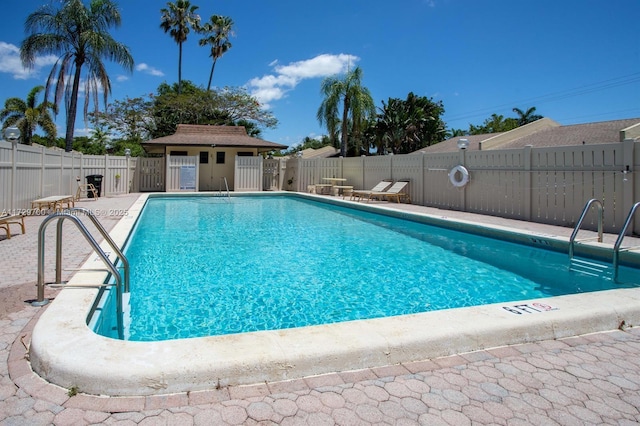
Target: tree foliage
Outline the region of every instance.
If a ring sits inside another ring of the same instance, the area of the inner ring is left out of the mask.
[[[178,94],[181,94],[182,82],[182,63],[183,43],[186,41],[191,28],[198,29],[200,18],[196,13],[198,6],[192,5],[189,0],[176,0],[175,3],[167,2],[167,8],[161,8],[161,22],[160,26],[165,32],[169,34],[179,47],[178,70]]]
[[[435,102],[425,97],[417,96],[410,91],[405,100],[390,97],[386,104],[383,100],[383,105],[372,130],[368,132],[371,147],[376,147],[378,154],[390,152],[397,154],[405,154],[444,140],[444,124],[440,117],[444,112],[444,108],[441,102]]]
[[[37,104],[38,95],[44,90],[44,86],[37,86],[32,89],[27,96],[26,101],[19,98],[10,98],[5,101],[4,107],[0,112],[0,120],[4,121],[2,128],[3,130],[11,126],[15,126],[20,130],[23,143],[30,145],[33,143],[33,136],[35,131],[38,126],[45,132],[47,145],[52,144],[57,136],[57,129],[52,117],[51,112],[55,112],[55,105],[47,101]]]
[[[521,126],[525,125],[543,118],[542,115],[535,114],[536,109],[535,107],[531,107],[524,111],[518,108],[513,108],[513,112],[517,113],[517,117],[509,117],[505,118],[503,115],[493,114],[480,125],[476,125],[470,124],[469,130],[463,134],[475,135],[497,133],[509,131]],[[451,137],[460,136],[460,134],[451,134]]]
[[[152,132],[154,126],[151,114],[151,110],[153,103],[153,95],[147,95],[134,98],[127,97],[123,100],[116,100],[108,105],[104,112],[100,111],[94,113],[90,113],[90,121],[96,129],[104,129],[111,137],[115,136],[133,142],[140,142],[148,139]]]
[[[58,107],[64,96],[66,111],[66,123],[65,150],[70,151],[72,147],[79,91],[83,68],[86,64],[86,73],[84,81],[84,91],[85,95],[84,112],[86,121],[90,97],[94,99],[94,109],[98,111],[98,92],[102,90],[105,106],[111,90],[110,80],[102,59],[113,60],[129,71],[133,70],[133,59],[128,48],[111,37],[108,31],[111,27],[118,27],[122,19],[115,3],[110,0],[91,0],[87,8],[81,0],[64,0],[58,3],[52,2],[41,7],[26,18],[25,26],[28,36],[22,43],[20,53],[23,64],[30,69],[34,67],[37,55],[44,54],[55,54],[60,55],[53,67],[47,80],[44,100],[47,101],[50,88],[55,85],[54,104]]]
[[[535,113],[537,107],[531,107],[525,111],[518,108],[513,108],[513,112],[515,112],[518,116],[517,118],[518,126],[522,126],[538,120],[544,117]]]
[[[321,84],[321,92],[324,97],[316,115],[320,125],[326,125],[330,137],[337,141],[340,134],[340,156],[346,156],[349,145],[349,139],[353,138],[352,153],[359,156],[364,139],[364,134],[369,118],[375,116],[375,106],[369,90],[362,86],[362,71],[360,67],[356,67],[341,77],[335,76],[325,78]]]
[[[151,112],[154,125],[150,136],[156,138],[173,134],[179,124],[239,125],[245,127],[249,135],[259,137],[262,127],[272,128],[277,125],[277,121],[270,112],[262,109],[260,103],[242,88],[234,88],[226,87],[220,90],[205,90],[194,85],[189,81],[183,81],[182,94],[178,94],[176,85],[169,85],[164,83],[158,87],[158,94],[154,99]]]
[[[210,56],[213,60],[208,82],[207,90],[210,90],[215,67],[217,60],[223,56],[232,46],[228,38],[233,35],[233,21],[231,18],[219,15],[213,15],[208,22],[199,27],[198,32],[205,36],[198,41],[200,46],[210,46]]]
[[[481,124],[480,126],[470,125],[469,134],[473,135],[497,133],[509,131],[519,126],[516,118],[506,118],[502,115],[499,115],[494,113]]]

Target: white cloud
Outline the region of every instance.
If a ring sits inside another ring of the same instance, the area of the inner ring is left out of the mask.
[[[304,79],[322,78],[346,72],[350,68],[360,59],[357,56],[345,54],[334,55],[326,54],[322,54],[310,59],[291,63],[286,65],[278,65],[277,59],[268,65],[274,68],[275,74],[266,75],[262,77],[257,77],[250,80],[247,84],[251,95],[255,97],[264,106],[268,108],[269,102],[281,99],[288,91],[292,90]]]
[[[145,63],[141,63],[135,67],[136,71],[138,71],[154,76],[164,76],[163,72],[153,67],[152,67]]]
[[[47,67],[54,64],[58,58],[56,56],[50,55],[43,56],[35,58],[33,69],[23,68],[20,56],[20,51],[18,47],[14,45],[0,41],[0,73],[7,73],[12,75],[14,79],[26,80],[26,79],[38,77],[40,71],[43,67]]]
[[[129,77],[127,75],[123,75],[121,74],[116,76],[116,81],[121,82],[129,80]]]

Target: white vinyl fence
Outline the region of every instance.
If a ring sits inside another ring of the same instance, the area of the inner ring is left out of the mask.
[[[199,185],[199,156],[173,156],[167,155],[166,166],[166,192],[173,192],[180,191],[193,192],[198,191]]]
[[[359,189],[371,188],[381,180],[408,180],[410,196],[414,204],[570,227],[574,227],[587,201],[595,197],[604,204],[604,228],[606,232],[619,233],[632,206],[640,200],[640,142],[626,140],[620,143],[542,148],[509,149],[428,154],[424,153],[405,155],[350,158],[304,159],[295,158],[288,160],[283,189],[304,192],[310,184],[323,183],[322,178],[340,177],[348,179],[344,184]],[[458,164],[468,169],[470,176],[469,184],[456,188],[449,179],[449,171]],[[596,215],[590,214],[583,228],[593,229],[597,226]],[[636,214],[631,228],[634,233],[640,233],[640,215]]]
[[[31,146],[0,141],[0,211],[14,211],[30,209],[32,200],[53,195],[75,195],[79,183],[87,183],[86,176],[101,175],[101,194],[106,195],[128,193],[132,186],[136,162],[135,158],[111,156],[95,156],[49,149],[41,146]]]
[[[409,180],[409,195],[414,204],[569,227],[574,227],[587,201],[593,197],[604,204],[604,228],[606,232],[619,233],[632,206],[640,200],[640,142],[626,140],[622,142],[546,148],[525,147],[521,149],[466,151],[447,153],[319,159],[264,159],[260,157],[236,157],[233,190],[240,191],[283,190],[305,192],[309,185],[323,183],[323,178],[346,178],[345,184],[358,189],[369,189],[382,180]],[[0,141],[0,210],[28,209],[32,200],[51,195],[75,194],[77,186],[76,176],[84,184],[88,175],[103,175],[102,193],[106,195],[142,190],[161,191],[197,191],[199,187],[199,157],[167,156],[167,160],[84,155]],[[448,173],[459,164],[469,170],[469,183],[461,187],[453,186]],[[631,233],[640,234],[640,214],[636,214],[631,226]],[[584,227],[590,229],[596,228],[595,214],[589,214]]]

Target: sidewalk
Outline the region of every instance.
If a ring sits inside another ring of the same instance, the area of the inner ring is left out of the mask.
[[[77,394],[47,383],[32,373],[25,355],[32,327],[43,308],[35,308],[23,301],[35,298],[38,228],[44,217],[27,217],[25,235],[17,233],[9,240],[0,238],[0,256],[3,266],[0,281],[0,299],[11,301],[0,306],[0,425],[48,425],[107,424],[246,425],[269,424],[296,425],[366,425],[370,424],[419,425],[559,424],[563,425],[606,424],[636,424],[640,422],[640,329],[632,328],[565,339],[490,349],[420,362],[318,376],[284,382],[267,383],[161,396],[114,398]],[[399,205],[404,209],[504,226],[519,227],[549,235],[569,236],[569,229],[406,205]],[[85,261],[91,250],[73,224],[64,224],[63,279],[73,274],[73,270]],[[125,196],[105,197],[95,201],[82,201],[76,205],[100,212],[100,221],[108,231],[138,196],[131,194]],[[52,280],[54,273],[55,225],[51,224],[46,233],[46,279]]]

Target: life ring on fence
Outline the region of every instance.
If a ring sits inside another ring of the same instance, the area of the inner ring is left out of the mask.
[[[454,167],[449,171],[448,176],[450,181],[453,186],[457,188],[464,187],[469,181],[469,172],[463,165],[459,165]],[[456,176],[460,173],[460,179]]]

